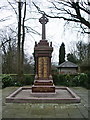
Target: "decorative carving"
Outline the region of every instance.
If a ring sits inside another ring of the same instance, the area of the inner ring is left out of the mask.
[[[39,78],[38,77],[37,73],[35,76],[35,79]]]
[[[37,46],[37,42],[35,40],[35,48]]]
[[[52,80],[52,75],[50,75],[49,78],[50,79]]]
[[[52,42],[50,42],[50,47],[52,47]]]

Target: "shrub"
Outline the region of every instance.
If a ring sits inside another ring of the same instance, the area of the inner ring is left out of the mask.
[[[59,81],[58,74],[53,74],[52,78],[53,77],[54,84],[57,85],[58,85],[58,79]]]
[[[87,72],[87,80],[85,82],[85,87],[88,89],[90,89],[90,72]]]
[[[81,73],[77,75],[72,75],[68,74],[64,75],[65,74],[54,74],[53,76],[54,84],[57,85],[71,86],[77,87],[78,86],[87,87],[85,88],[90,88],[89,85],[90,87],[90,73],[86,74],[85,73]]]
[[[79,84],[79,78],[76,74],[76,76],[74,76],[72,80],[73,82],[73,86],[78,86]]]
[[[85,87],[87,82],[88,82],[88,78],[87,74],[83,73],[82,73],[78,76],[79,78],[78,77],[79,82],[79,86],[81,86]]]
[[[9,75],[6,75],[2,76],[2,88],[9,87],[9,86],[13,86],[14,84],[14,82],[11,76]]]
[[[73,83],[72,78],[68,73],[65,77],[65,85],[68,86],[73,86]]]
[[[32,85],[34,82],[34,75],[24,75],[24,80],[23,84],[26,85]]]
[[[21,86],[28,85],[32,85],[34,81],[34,75],[24,75],[24,81],[17,81],[17,75],[2,75],[2,88],[13,86]]]
[[[55,85],[65,85],[65,75],[61,74],[54,74],[53,76],[53,80]]]
[[[66,85],[65,76],[66,75],[60,74],[59,75],[59,80],[58,81],[59,85]]]

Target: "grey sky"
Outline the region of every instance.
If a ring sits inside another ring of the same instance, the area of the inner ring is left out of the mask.
[[[87,37],[85,37],[81,35],[82,36],[77,36],[77,30],[75,29],[71,29],[73,28],[68,25],[66,28],[66,30],[64,26],[65,22],[65,21],[61,19],[53,19],[49,18],[49,22],[46,25],[46,38],[48,41],[52,41],[54,49],[53,54],[52,61],[58,62],[58,60],[59,48],[62,42],[66,43],[65,44],[66,52],[67,53],[72,49],[74,48],[76,42],[80,40],[85,41],[83,42],[87,42],[88,41]],[[24,24],[28,25],[40,33],[41,33],[42,30],[40,29],[42,28],[41,25],[38,20],[42,15],[37,12],[39,11],[37,11],[33,13],[36,9],[33,5],[32,3],[31,5],[31,1],[33,1],[39,5],[39,7],[43,10],[45,10],[48,14],[50,11],[50,9],[48,9],[48,6],[50,6],[50,3],[47,2],[47,0],[26,0],[29,1],[29,8],[28,6],[29,11],[30,11],[32,12],[27,12],[27,18],[33,17],[34,18],[38,18],[35,20],[36,19],[31,19],[27,22]],[[15,14],[14,16],[14,11],[11,10],[11,7],[8,7],[8,10],[4,8],[3,11],[0,12],[0,18],[5,18],[3,17],[11,16],[10,19],[4,22],[2,22],[1,27],[2,30],[6,25],[8,26],[13,25],[13,26],[17,24],[17,19]],[[27,34],[26,36],[25,47],[25,51],[29,56],[32,55],[34,47],[34,44],[36,40],[38,43],[40,39],[41,41],[41,36],[37,35],[30,33],[32,34]],[[0,6],[5,5],[7,6],[7,2],[6,1],[8,0],[1,0],[0,2]],[[14,0],[10,0],[8,1],[12,1]]]

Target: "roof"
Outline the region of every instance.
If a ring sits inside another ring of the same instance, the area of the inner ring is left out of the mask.
[[[70,68],[77,68],[79,66],[77,65],[76,64],[69,61],[66,61],[57,66],[59,68],[67,68],[65,67]]]

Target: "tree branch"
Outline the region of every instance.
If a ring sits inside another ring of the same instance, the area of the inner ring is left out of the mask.
[[[27,26],[25,26],[27,30],[27,32],[32,32],[33,34],[37,34],[41,36],[41,34],[32,28]],[[31,29],[31,31],[28,30]]]
[[[90,29],[90,22],[89,21],[85,19],[85,16],[84,18],[81,12],[81,10],[87,13],[88,14],[89,14],[89,10],[84,9],[84,8],[79,5],[79,0],[76,2],[73,1],[75,0],[72,0],[68,2],[67,1],[59,2],[56,3],[61,4],[65,6],[62,8],[57,7],[57,5],[53,2],[51,2],[56,10],[59,10],[61,12],[59,14],[52,16],[53,15],[49,15],[43,11],[33,2],[34,6],[37,8],[38,12],[42,14],[43,13],[48,17],[52,18],[56,18],[61,19],[61,18],[67,21],[75,22],[80,23],[84,25],[88,28]],[[62,14],[66,15],[64,14],[70,15],[68,17],[64,16],[58,16],[63,12],[61,11],[66,12]],[[73,11],[71,11],[71,7],[74,11],[75,9],[75,13],[74,15]],[[65,7],[67,8],[64,8]]]
[[[17,15],[17,12],[11,3],[12,2],[10,2],[7,0],[10,5],[13,9],[16,15]]]
[[[47,17],[53,18],[57,18],[61,19],[61,18],[65,20],[70,21],[81,22],[79,20],[67,18],[58,16],[52,16],[47,14],[43,11],[41,11],[39,7],[33,2],[34,5],[37,9],[40,14],[44,13]]]
[[[0,19],[0,22],[3,22],[9,19],[9,17],[10,17],[12,16],[8,16],[8,17]]]

